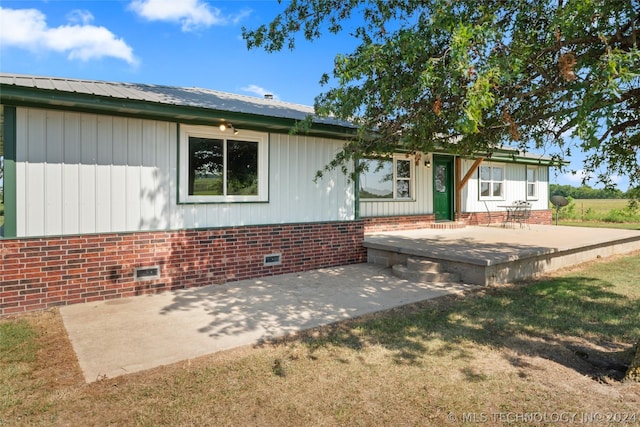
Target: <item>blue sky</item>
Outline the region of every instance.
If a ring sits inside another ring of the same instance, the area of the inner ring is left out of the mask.
[[[298,41],[296,49],[270,54],[257,50],[248,51],[240,33],[243,26],[252,29],[270,21],[287,6],[274,0],[93,0],[78,1],[56,0],[31,1],[23,0],[2,0],[0,4],[0,71],[6,72],[75,78],[183,86],[194,86],[260,97],[269,92],[282,101],[312,105],[315,97],[324,89],[318,83],[322,74],[333,70],[333,59],[337,53],[350,53],[357,43],[346,34],[338,36],[327,34],[315,42]],[[551,173],[551,183],[580,185],[581,174]],[[581,159],[576,156],[572,161],[571,168],[579,171]],[[625,180],[621,178],[619,185],[622,190],[628,189]]]

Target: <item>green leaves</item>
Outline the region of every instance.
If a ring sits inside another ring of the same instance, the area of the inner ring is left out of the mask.
[[[446,0],[296,0],[290,2],[277,18],[253,31],[242,30],[249,48],[263,48],[268,51],[293,48],[296,37],[318,38],[326,31],[334,33],[347,30],[361,43],[352,53],[337,55],[334,68],[321,76],[323,85],[336,84],[316,99],[316,113],[353,121],[360,126],[359,138],[346,145],[335,165],[362,154],[389,152],[400,149],[428,152],[436,146],[465,154],[517,143],[521,151],[544,147],[550,155],[568,155],[575,144],[588,155],[585,168],[594,172],[603,168],[628,175],[633,185],[640,185],[640,54],[638,48],[640,29],[640,1],[575,0],[531,2],[523,0],[456,1]]]

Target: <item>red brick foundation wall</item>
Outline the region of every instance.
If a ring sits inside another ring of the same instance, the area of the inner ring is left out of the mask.
[[[435,216],[432,214],[427,214],[423,215],[412,215],[400,216],[378,217],[371,217],[363,218],[364,226],[364,233],[370,233],[400,230],[404,230],[426,228],[431,224],[435,222]]]
[[[125,297],[168,290],[207,285],[333,266],[366,262],[366,251],[362,244],[364,226],[361,221],[347,222],[294,224],[160,232],[146,232],[0,240],[0,316],[49,308],[55,306]],[[133,281],[134,268],[160,265],[161,278],[149,281]],[[282,265],[264,266],[264,255],[281,253]]]
[[[363,218],[364,226],[364,234],[398,230],[405,230],[427,228],[431,228],[431,225],[435,223],[435,216],[431,214],[419,215],[394,216],[384,217],[371,217]],[[469,225],[485,225],[489,224],[489,220],[495,224],[499,224],[503,222],[506,212],[497,211],[492,213],[490,218],[488,212],[464,212],[457,215],[457,220],[465,223]],[[531,212],[529,224],[542,224],[547,225],[552,224],[552,210],[536,210]]]
[[[486,225],[490,223],[498,224],[503,222],[507,212],[497,211],[495,212],[491,212],[491,216],[486,212],[474,212],[470,213],[464,212],[458,215],[458,220],[466,222],[469,225]],[[530,215],[529,222],[531,224],[537,224],[548,225],[552,224],[552,210],[532,210]]]

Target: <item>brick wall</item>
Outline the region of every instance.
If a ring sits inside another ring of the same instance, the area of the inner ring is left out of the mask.
[[[324,267],[366,262],[366,251],[363,246],[363,222],[342,222],[276,225],[162,232],[149,232],[0,240],[0,316],[48,308],[55,306],[125,297],[168,290],[215,284],[279,274],[311,270]],[[161,267],[161,278],[149,281],[133,281],[134,268],[156,265]],[[264,255],[282,253],[282,265],[263,266]]]
[[[435,216],[431,214],[413,215],[382,217],[371,217],[363,218],[364,226],[364,234],[398,230],[403,230],[427,228],[431,228],[435,221]],[[458,220],[470,225],[485,225],[489,223],[500,224],[504,220],[505,212],[498,211],[491,213],[491,219],[487,212],[464,212],[456,216]],[[537,210],[531,211],[530,224],[543,224],[547,225],[552,224],[552,210]]]
[[[427,214],[423,215],[410,215],[400,216],[378,217],[371,217],[363,218],[364,226],[364,232],[367,233],[383,232],[388,231],[427,228],[433,223],[435,222],[435,216],[432,214]]]
[[[506,212],[500,211],[492,212],[490,216],[487,212],[472,212],[470,213],[464,212],[458,215],[458,220],[466,222],[469,225],[486,225],[490,223],[498,224],[503,222],[506,214]],[[552,224],[552,210],[532,210],[530,215],[529,224],[537,224],[548,225]]]

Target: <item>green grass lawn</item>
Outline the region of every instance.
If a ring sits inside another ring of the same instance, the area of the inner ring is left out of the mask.
[[[640,423],[640,383],[621,383],[619,367],[631,360],[632,348],[640,335],[640,289],[637,279],[640,268],[640,254],[603,259],[526,284],[485,289],[466,295],[432,300],[309,331],[293,337],[219,353],[134,374],[85,384],[59,315],[55,310],[0,321],[0,425],[253,425],[270,426],[313,425],[339,426],[346,425],[378,426],[399,425],[472,425],[485,419],[484,425],[512,425],[500,415],[612,413],[626,418],[628,426]],[[559,425],[565,422],[521,422],[516,425]]]

